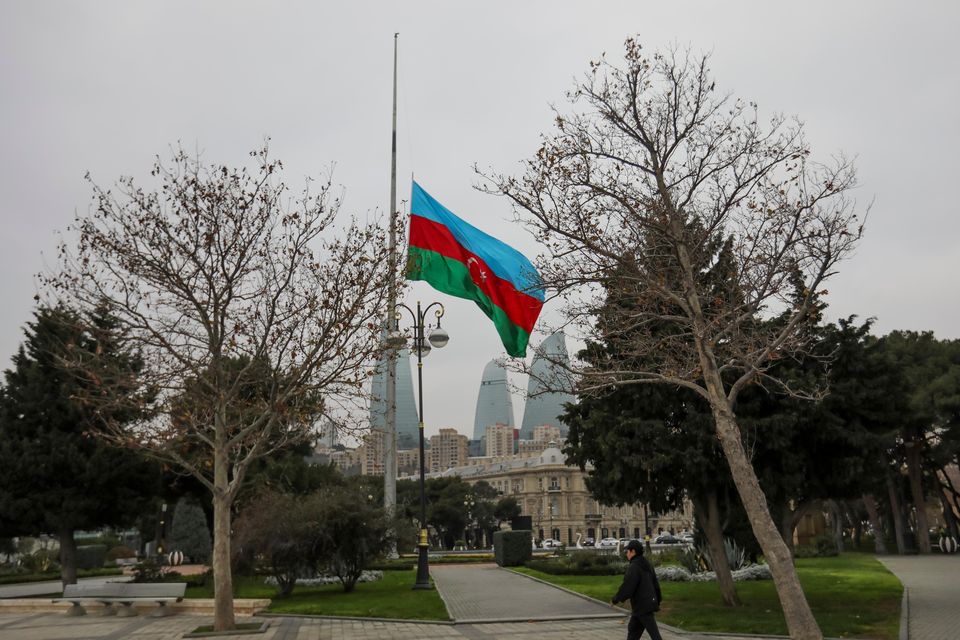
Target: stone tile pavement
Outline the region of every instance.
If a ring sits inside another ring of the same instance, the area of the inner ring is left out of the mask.
[[[474,566],[471,573],[463,573],[450,566],[432,567],[434,578],[453,616],[460,620],[513,619],[519,608],[527,613],[521,617],[529,621],[503,621],[450,624],[299,617],[270,617],[268,633],[230,637],[251,640],[369,640],[385,638],[400,640],[543,640],[603,640],[626,637],[625,617],[594,617],[604,606],[502,570]],[[2,613],[0,617],[0,640],[178,640],[185,633],[202,624],[211,624],[211,617],[182,614],[164,618],[139,617],[133,618],[102,617],[93,615],[78,618],[56,613]],[[955,640],[960,637],[960,594],[956,588],[960,571],[960,556],[882,556],[881,560],[908,588],[910,609],[909,640]],[[665,640],[747,640],[732,636],[689,634],[660,625]],[[556,615],[557,610],[578,618],[554,620],[531,620],[532,614],[538,611],[544,616]],[[489,597],[468,596],[464,591],[468,587],[490,593]]]
[[[249,634],[229,637],[238,640],[504,640],[606,640],[625,637],[626,627],[620,619],[604,619],[472,624],[429,624],[379,621],[281,617],[269,619],[270,626],[265,634]],[[4,614],[0,619],[0,640],[177,640],[197,626],[211,623],[210,617],[186,615],[158,618],[143,617],[123,619],[89,616],[71,619],[59,613],[38,614]],[[664,640],[676,640],[679,636],[664,630]],[[684,635],[687,639],[694,640],[700,636]]]
[[[493,619],[507,621],[553,620],[567,618],[581,619],[602,617],[622,619],[624,613],[613,608],[500,568],[496,564],[470,565],[436,565],[431,568],[431,576],[452,618],[458,622],[488,621]]]
[[[957,640],[960,636],[960,555],[935,554],[923,556],[877,556],[879,560],[899,578],[906,588],[909,613],[908,630],[910,640]]]

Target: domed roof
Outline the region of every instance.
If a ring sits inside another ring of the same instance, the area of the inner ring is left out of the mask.
[[[544,449],[539,458],[538,461],[540,465],[561,464],[565,465],[566,461],[565,457],[561,450],[556,445],[556,443],[551,441],[546,449]]]

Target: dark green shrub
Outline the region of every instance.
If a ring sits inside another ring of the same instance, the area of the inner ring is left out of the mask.
[[[57,572],[61,569],[58,560],[58,552],[41,549],[31,554],[22,556],[20,560],[21,566],[29,573],[43,574],[53,572]]]
[[[548,558],[542,559],[538,558],[527,561],[526,566],[532,569],[555,575],[589,575],[594,576],[617,575],[623,574],[626,568],[625,560],[615,555],[602,554],[586,551],[580,551],[572,553],[565,557]]]
[[[79,569],[88,569],[103,568],[106,558],[107,549],[105,545],[96,544],[90,545],[78,546],[76,550],[76,567]]]
[[[128,546],[118,545],[108,550],[105,557],[106,561],[115,561],[121,558],[136,558],[136,552]]]
[[[525,564],[532,556],[532,532],[528,530],[519,530],[515,531],[496,531],[493,536],[495,561],[500,566],[519,566]]]
[[[795,549],[794,556],[798,558],[821,557],[828,557],[837,556],[838,552],[833,537],[828,534],[820,534],[813,539],[809,545],[799,546]]]
[[[397,558],[399,559],[382,559],[372,562],[367,565],[367,570],[393,571],[395,570],[400,571],[411,570],[417,566],[417,559]]]
[[[134,567],[133,572],[133,582],[140,583],[171,582],[177,582],[182,581],[182,576],[177,572],[172,570],[167,566],[162,564],[155,558],[146,558]]]

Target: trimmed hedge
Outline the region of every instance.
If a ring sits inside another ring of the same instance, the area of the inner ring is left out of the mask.
[[[0,574],[0,585],[60,580],[62,575],[58,572],[53,572],[41,574],[31,573],[22,573]],[[113,567],[88,570],[78,570],[78,578],[89,577],[117,575],[122,575],[122,570]]]
[[[78,569],[91,569],[102,568],[105,564],[107,549],[106,545],[98,544],[90,545],[78,546],[76,550],[76,565]]]
[[[516,530],[514,531],[496,531],[493,536],[494,548],[494,559],[499,566],[521,566],[532,557],[532,530]]]
[[[531,560],[526,563],[526,567],[554,575],[586,575],[595,576],[622,575],[626,569],[626,563],[622,558],[612,555],[603,555],[590,552],[575,552],[565,557]]]

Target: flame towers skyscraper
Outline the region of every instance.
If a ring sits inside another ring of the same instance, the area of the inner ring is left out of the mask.
[[[556,332],[544,340],[539,347],[531,365],[531,372],[528,382],[527,395],[520,435],[520,439],[532,439],[534,427],[547,424],[559,427],[563,436],[567,435],[568,427],[560,421],[558,416],[564,411],[563,404],[576,400],[571,394],[558,390],[571,388],[569,374],[566,369],[569,359],[563,332]]]
[[[473,439],[480,440],[484,437],[486,427],[497,424],[515,426],[512,400],[506,370],[493,359],[484,368],[476,405]]]
[[[396,381],[396,415],[397,449],[413,449],[417,447],[419,435],[419,419],[415,403],[410,362],[410,353],[408,348],[404,347],[397,352]],[[370,425],[372,429],[384,430],[386,425],[386,361],[385,356],[378,361],[372,381],[370,411]]]

